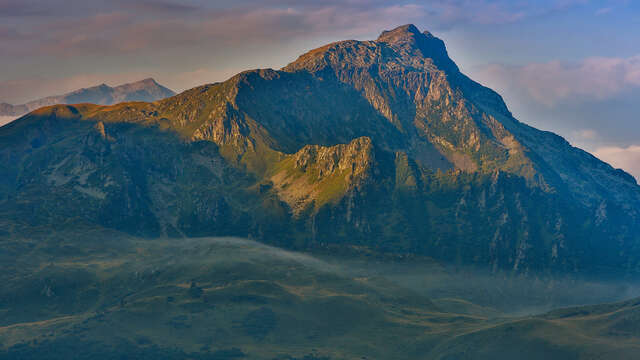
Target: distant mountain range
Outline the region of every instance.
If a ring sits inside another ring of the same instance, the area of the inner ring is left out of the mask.
[[[103,84],[97,86],[81,89],[61,95],[50,96],[18,105],[14,105],[6,103],[0,103],[0,116],[20,116],[37,109],[46,106],[61,104],[90,103],[104,105],[109,105],[129,101],[140,101],[151,102],[175,95],[173,91],[159,84],[153,78],[149,78],[142,80],[113,87]]]
[[[102,227],[150,237],[241,236],[288,248],[364,254],[377,253],[399,256],[428,256],[445,262],[525,273],[594,273],[610,276],[640,273],[640,189],[632,176],[571,145],[560,136],[533,128],[514,119],[499,94],[467,78],[449,57],[442,40],[409,24],[381,34],[376,41],[339,41],[308,52],[281,70],[264,69],[243,72],[224,82],[204,85],[154,103],[121,103],[113,106],[59,105],[40,108],[0,129],[0,227],[7,235],[28,234],[40,229],[61,230],[76,226]],[[109,94],[110,101],[130,99]]]

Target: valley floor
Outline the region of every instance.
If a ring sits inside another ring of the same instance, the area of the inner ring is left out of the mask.
[[[549,306],[571,302],[590,302],[633,294],[628,286],[615,287],[594,283],[573,283],[572,296],[559,290],[567,284],[504,278],[463,271],[457,273],[431,262],[391,262],[375,259],[327,258],[286,251],[238,238],[163,239],[147,240],[99,233],[86,235],[80,243],[77,235],[50,235],[38,241],[2,239],[2,262],[7,265],[0,275],[3,286],[0,291],[0,357],[4,359],[164,359],[512,359],[633,359],[640,351],[640,300],[547,311]]]

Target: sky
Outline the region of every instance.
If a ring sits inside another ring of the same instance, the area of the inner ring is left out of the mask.
[[[0,102],[18,103],[103,83],[114,85],[150,77],[178,92],[205,83],[221,81],[240,71],[257,68],[281,68],[304,52],[332,41],[348,39],[373,40],[383,31],[409,22],[444,39],[451,57],[468,76],[501,93],[516,118],[533,126],[558,133],[575,145],[640,178],[640,0],[440,0],[436,1],[368,0],[70,0],[0,0]]]

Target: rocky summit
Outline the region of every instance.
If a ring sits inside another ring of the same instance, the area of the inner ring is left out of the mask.
[[[40,108],[0,129],[0,227],[3,236],[22,237],[79,226],[114,230],[149,237],[240,236],[291,249],[408,256],[425,256],[446,262],[524,273],[635,275],[640,271],[640,189],[632,176],[601,161],[550,132],[538,130],[516,120],[498,94],[465,76],[450,58],[442,40],[409,24],[383,33],[374,41],[339,41],[308,52],[280,70],[264,69],[243,72],[223,82],[200,86],[157,102],[131,102],[114,105],[58,105]]]

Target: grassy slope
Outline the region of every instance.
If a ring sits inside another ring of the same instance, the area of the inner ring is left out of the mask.
[[[479,359],[507,359],[517,355],[522,358],[587,359],[597,355],[603,358],[632,358],[638,349],[639,330],[632,322],[638,315],[637,302],[562,310],[542,316],[522,318],[499,318],[495,310],[478,306],[459,299],[443,299],[435,302],[380,277],[351,273],[335,262],[325,262],[300,253],[287,252],[244,240],[222,238],[173,241],[131,239],[112,233],[96,232],[80,244],[72,239],[78,235],[44,237],[33,242],[2,239],[2,245],[13,259],[14,270],[0,274],[4,286],[0,295],[0,340],[7,358],[47,357],[52,358],[68,356],[71,350],[77,358],[109,358],[123,355],[145,357],[232,359],[241,353],[252,359],[301,358],[311,354],[317,358],[344,359]]]
[[[439,338],[442,330],[468,326],[477,321],[473,316],[456,319],[440,314],[431,301],[405,290],[372,285],[368,279],[350,279],[335,273],[327,264],[304,255],[284,252],[246,241],[197,239],[173,242],[133,240],[115,256],[103,255],[98,243],[94,252],[58,257],[53,261],[24,256],[17,259],[23,274],[6,279],[13,290],[2,293],[0,340],[6,347],[25,342],[35,348],[44,341],[62,342],[76,337],[87,343],[92,342],[111,344],[125,338],[145,348],[154,344],[164,347],[177,347],[187,353],[237,348],[255,358],[269,358],[285,353],[300,356],[317,351],[335,358],[355,358],[362,353],[372,356],[381,352],[391,354],[397,351],[393,347],[386,349],[384,344],[395,343],[409,347],[414,346],[415,337]],[[387,340],[389,332],[397,334]]]

